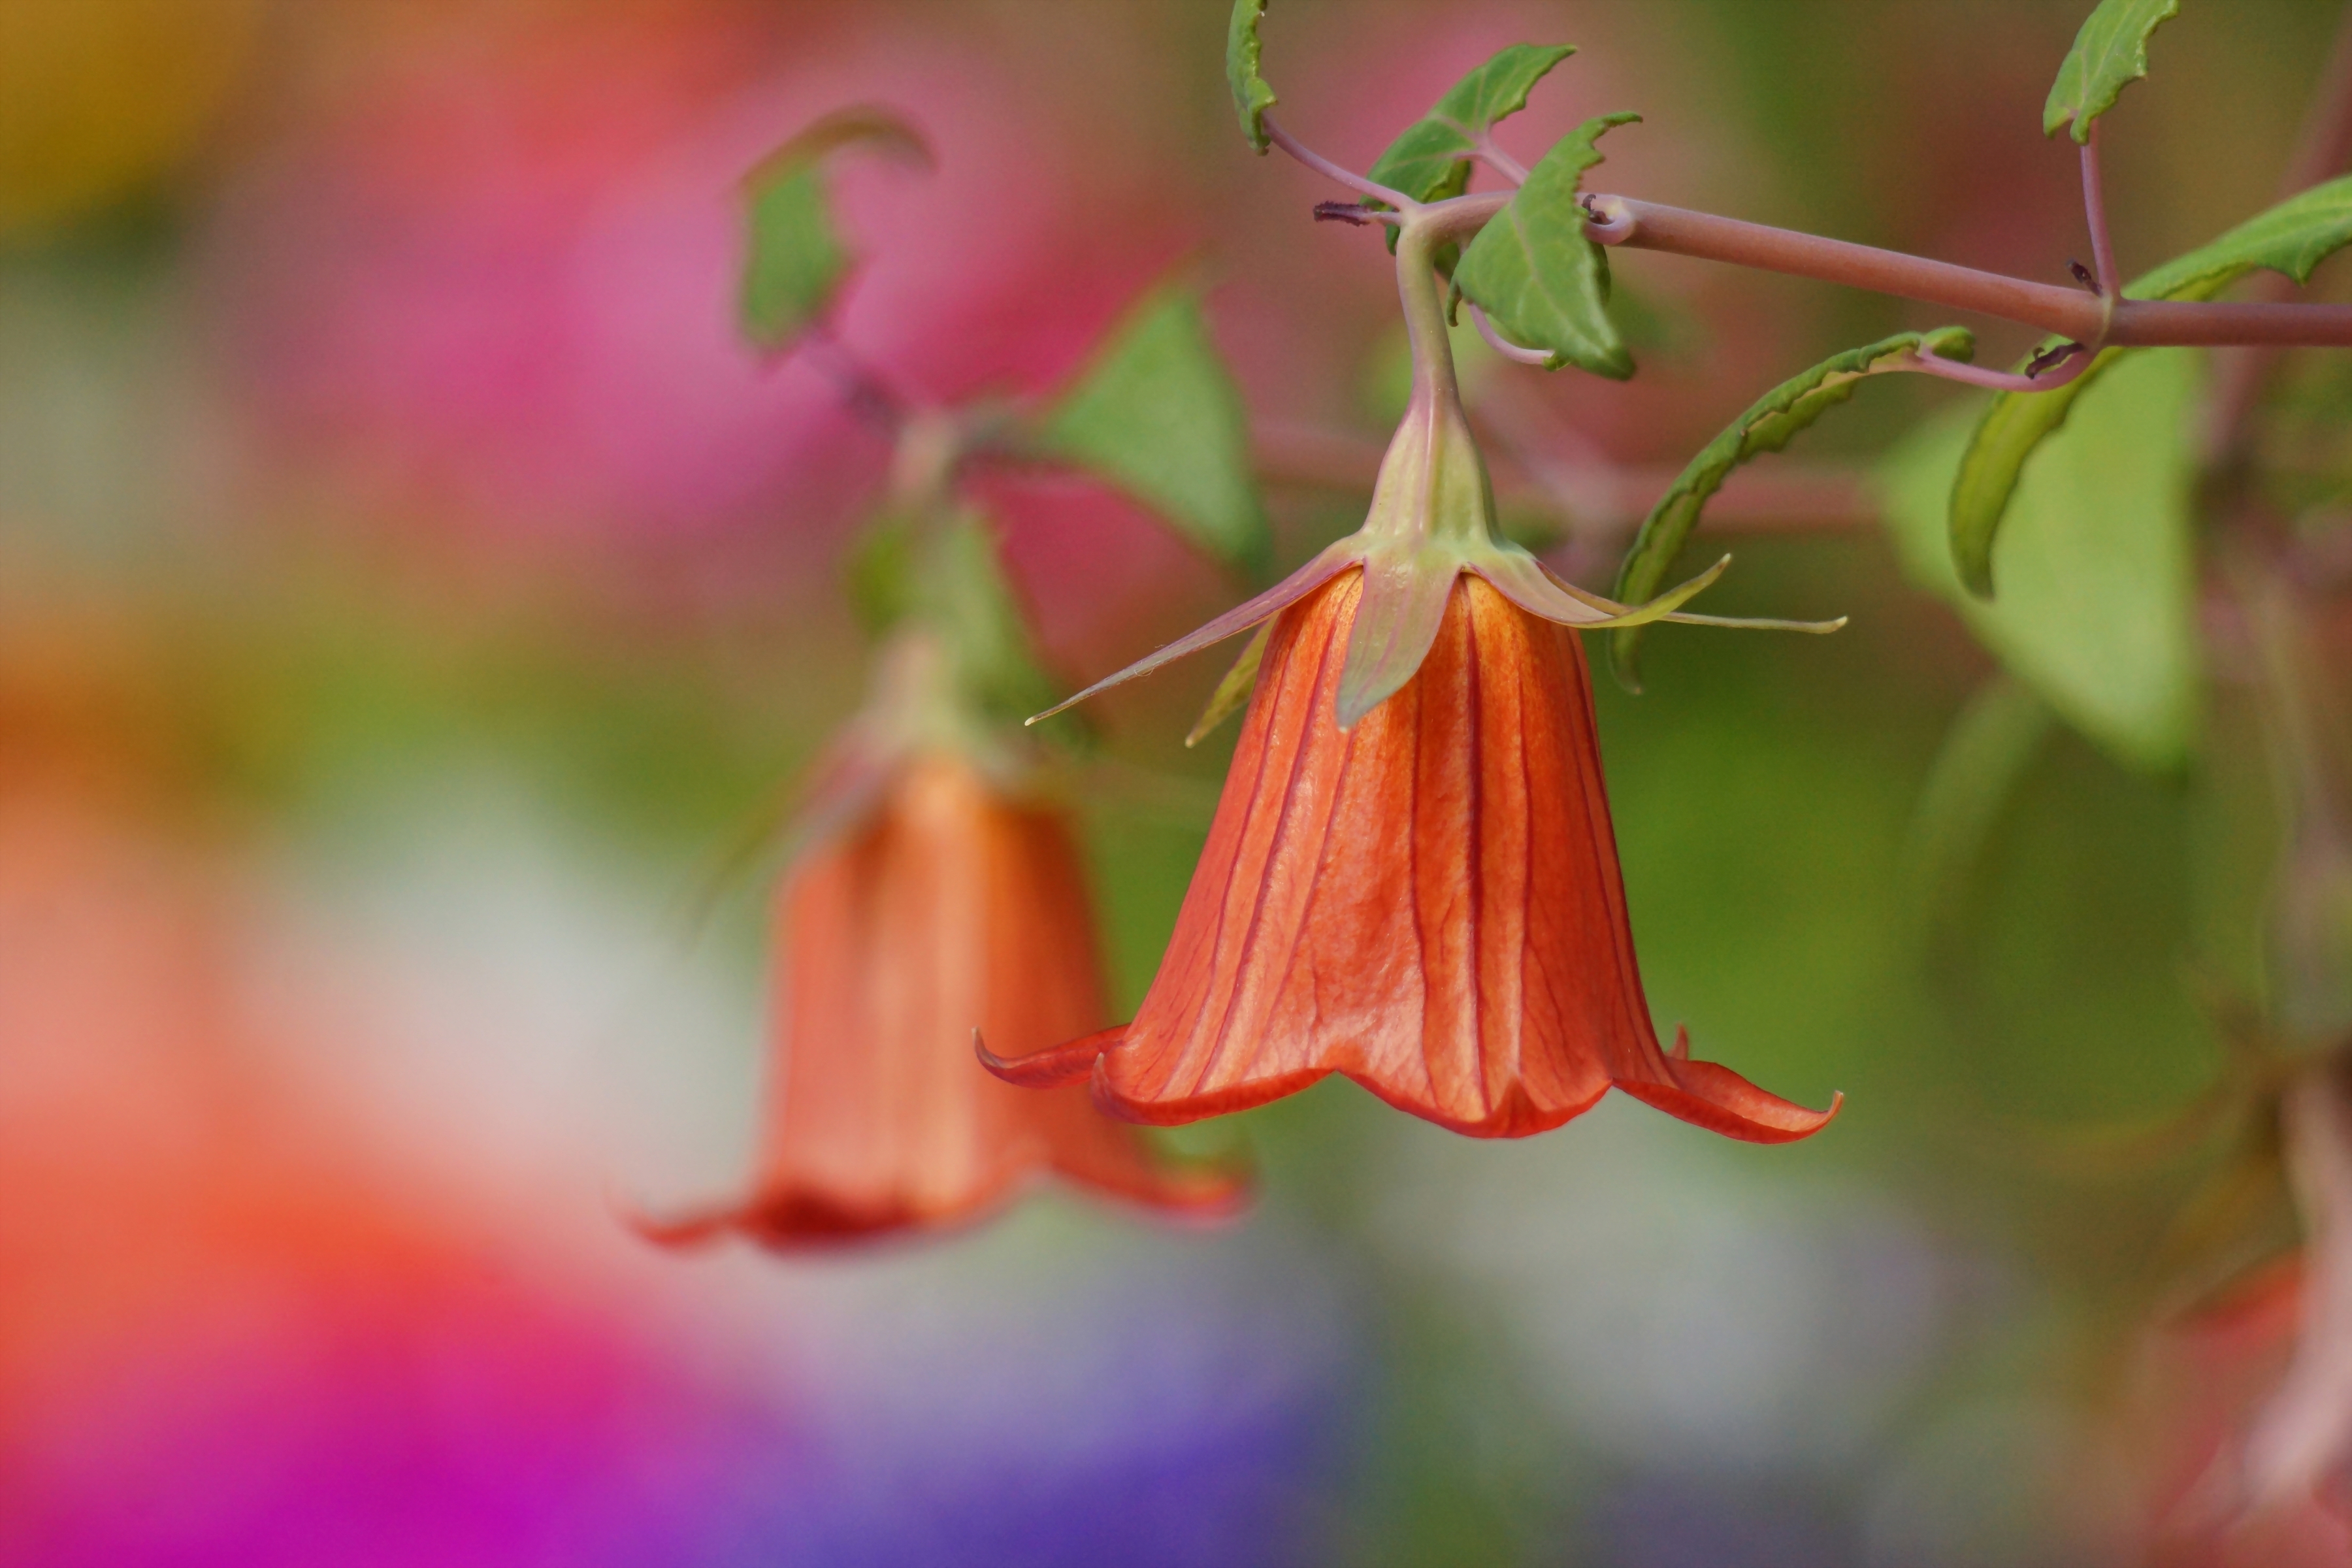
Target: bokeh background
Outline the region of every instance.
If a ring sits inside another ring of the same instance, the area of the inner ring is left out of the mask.
[[[838,192],[862,268],[840,335],[901,384],[942,398],[1050,389],[1141,288],[1190,267],[1272,451],[1271,500],[1290,561],[1354,524],[1395,353],[1392,282],[1374,238],[1307,220],[1317,180],[1247,152],[1229,120],[1216,0],[11,0],[0,8],[0,1560],[17,1564],[1549,1564],[1922,1568],[2135,1562],[2231,1411],[2213,1368],[2254,1388],[2283,1340],[2171,1334],[2154,1258],[2199,1163],[2078,1159],[2081,1131],[2161,1120],[2213,1079],[2221,1052],[2183,975],[2249,964],[2271,845],[2242,703],[2216,700],[2208,761],[2184,778],[2143,778],[2056,731],[1963,867],[1925,875],[1915,818],[1946,731],[1990,668],[1940,603],[1906,586],[1864,499],[1741,542],[1718,611],[1855,617],[1834,639],[1656,635],[1646,696],[1599,693],[1607,762],[1651,1002],[1716,1058],[1804,1103],[1849,1097],[1825,1135],[1782,1150],[1731,1145],[1617,1098],[1562,1131],[1509,1145],[1454,1139],[1338,1080],[1245,1118],[1265,1192],[1240,1226],[1179,1232],[1051,1193],[956,1238],[810,1260],[656,1253],[622,1218],[737,1190],[756,1132],[764,880],[711,871],[857,700],[865,648],[838,589],[840,548],[879,491],[887,452],[803,364],[761,365],[732,334],[740,174],[815,114],[859,100],[896,105],[940,150],[936,174],[845,164]],[[1492,48],[1521,39],[1583,45],[1503,137],[1526,158],[1589,113],[1642,110],[1610,142],[1605,186],[2053,279],[2085,248],[2069,148],[2039,136],[2039,106],[2084,0],[1280,0],[1266,33],[1289,126],[1355,167]],[[1929,318],[1894,303],[1659,257],[1619,257],[1644,374],[1628,386],[1509,371],[1514,427],[1639,470],[1678,463],[1766,386],[1827,353]],[[2335,19],[2324,0],[2190,5],[2104,133],[2126,271],[2181,250],[2265,205]],[[986,490],[1058,674],[1089,679],[1231,602],[1238,589],[1130,505],[1077,480],[1008,474]],[[1088,840],[1123,1003],[1139,996],[1171,927],[1230,738],[1183,751],[1213,658],[1101,703],[1101,747],[1132,784],[1089,800]],[[1876,385],[1802,453],[1833,490],[1950,389]]]

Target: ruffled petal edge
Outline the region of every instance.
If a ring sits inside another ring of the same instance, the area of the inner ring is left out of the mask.
[[[1818,1131],[1839,1113],[1844,1096],[1838,1091],[1826,1110],[1813,1111],[1765,1091],[1727,1067],[1689,1058],[1687,1029],[1679,1029],[1671,1054],[1650,1048],[1634,1074],[1613,1075],[1614,1087],[1667,1114],[1728,1137],[1764,1144],[1799,1141]]]

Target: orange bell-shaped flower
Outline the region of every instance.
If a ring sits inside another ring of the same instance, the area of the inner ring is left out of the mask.
[[[1803,1138],[1836,1113],[1811,1111],[1761,1091],[1729,1069],[1660,1048],[1639,981],[1600,760],[1588,673],[1573,628],[1714,619],[1680,609],[1723,565],[1642,606],[1613,604],[1560,581],[1496,529],[1490,482],[1458,395],[1432,268],[1441,233],[1424,218],[1405,222],[1397,245],[1399,279],[1415,357],[1414,394],[1384,460],[1365,523],[1275,587],[1082,693],[1074,701],[1270,620],[1238,749],[1169,951],[1133,1024],[1025,1058],[982,1055],[1008,1081],[1047,1087],[1089,1076],[1102,1108],[1139,1122],[1174,1123],[1249,1108],[1340,1071],[1400,1108],[1473,1136],[1520,1136],[1553,1128],[1590,1108],[1612,1084],[1684,1120],[1758,1142]],[[1715,622],[1825,632],[1843,623]]]
[[[1399,1108],[1469,1135],[1514,1137],[1552,1129],[1591,1107],[1612,1084],[1673,1115],[1736,1137],[1770,1142],[1803,1137],[1830,1120],[1759,1089],[1727,1068],[1661,1050],[1642,992],[1606,801],[1584,658],[1575,634],[1520,610],[1478,575],[1456,576],[1431,650],[1405,685],[1343,732],[1335,720],[1344,655],[1361,595],[1359,574],[1348,571],[1279,616],[1216,816],[1162,966],[1133,1024],[1032,1058],[992,1063],[1017,1082],[1055,1083],[1090,1073],[1098,1104],[1133,1121],[1168,1124],[1245,1109],[1340,1071]]]
[[[995,1081],[972,1058],[974,1032],[1038,1047],[1099,1026],[1107,1015],[1088,897],[1073,835],[1057,811],[1017,798],[955,745],[903,746],[905,725],[867,723],[843,738],[814,805],[821,839],[800,855],[777,896],[772,1068],[762,1160],[749,1200],[645,1229],[656,1239],[686,1243],[731,1230],[779,1249],[955,1223],[978,1215],[1047,1169],[1082,1186],[1158,1208],[1211,1216],[1237,1207],[1246,1184],[1236,1172],[1164,1161],[1138,1130],[1103,1116],[1080,1086],[1038,1094]]]

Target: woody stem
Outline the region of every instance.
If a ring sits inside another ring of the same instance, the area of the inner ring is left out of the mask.
[[[2097,296],[1901,253],[1623,197],[1601,196],[1591,204],[1604,221],[1587,224],[1587,237],[1603,244],[1664,251],[1805,277],[2026,323],[2085,343],[2100,340],[2116,346],[2251,345],[2352,346],[2352,307],[2323,304],[2210,303],[2119,300],[2110,303]]]

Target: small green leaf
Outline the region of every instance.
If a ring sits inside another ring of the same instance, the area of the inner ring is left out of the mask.
[[[819,169],[813,160],[767,180],[750,192],[750,245],[743,272],[739,318],[741,332],[756,346],[771,352],[785,345],[825,310],[848,267],[848,258],[835,232]]]
[[[1924,348],[1947,359],[1964,361],[1973,358],[1974,340],[1963,328],[1945,328],[1927,332],[1907,332],[1838,354],[1776,387],[1740,416],[1696,457],[1649,512],[1625,558],[1612,596],[1622,603],[1641,604],[1654,596],[1709,500],[1736,468],[1762,453],[1781,451],[1794,437],[1833,406],[1848,400],[1878,360]],[[1630,690],[1639,691],[1637,656],[1643,626],[1620,626],[1611,634],[1611,659],[1618,679]]]
[[[2103,0],[2083,25],[2055,79],[2044,108],[2044,135],[2052,135],[2071,121],[2074,141],[2087,143],[2095,120],[2113,107],[2124,88],[2148,74],[2147,42],[2156,28],[2179,12],[2179,0]]]
[[[1583,236],[1585,216],[1576,201],[1583,173],[1603,161],[1596,142],[1610,128],[1639,121],[1637,113],[1617,113],[1591,119],[1557,144],[1535,165],[1523,187],[1465,249],[1454,273],[1455,290],[1484,309],[1505,335],[1521,345],[1549,351],[1548,369],[1569,363],[1612,379],[1627,379],[1633,364],[1605,310],[1610,281],[1606,252]]]
[[[1244,133],[1256,153],[1266,153],[1271,144],[1263,123],[1264,111],[1277,103],[1278,98],[1259,74],[1262,50],[1258,31],[1267,0],[1235,0],[1230,16],[1226,60],[1227,77],[1233,98]]]
[[[2074,381],[2048,393],[1997,395],[1988,408],[1958,473],[1948,509],[1950,546],[1961,579],[1980,597],[1994,592],[1991,561],[1994,542],[2022,467],[2041,443],[2064,423],[2076,400],[2130,350],[2106,349]],[[2156,268],[2124,289],[2126,298],[2147,300],[2201,300],[2210,299],[2250,271],[2268,268],[2304,284],[2320,262],[2352,241],[2352,175],[2315,186],[2237,226],[2204,247]],[[2037,353],[2063,343],[2063,339],[2047,339]]]
[[[1246,416],[1239,394],[1210,339],[1197,300],[1188,289],[1164,286],[1139,303],[1045,418],[1041,437],[1047,454],[1101,474],[1157,511],[1192,542],[1221,561],[1252,574],[1262,571],[1271,553],[1270,531],[1255,487]]]
[[[1405,131],[1370,170],[1369,178],[1422,202],[1434,201],[1464,193],[1472,172],[1472,158],[1486,133],[1497,122],[1524,108],[1530,89],[1559,63],[1576,52],[1574,47],[1515,44],[1502,50],[1458,81],[1426,116]]]
[[[1908,576],[1955,605],[1972,633],[2070,723],[2129,765],[2156,772],[2179,766],[2189,755],[2197,726],[2200,695],[2192,502],[2193,458],[2188,418],[2197,382],[2198,358],[2187,350],[2134,352],[2102,378],[2096,395],[2078,400],[2069,438],[2044,450],[2021,477],[2000,544],[2003,595],[1991,602],[1969,595],[1955,573],[1944,529],[1946,497],[1970,439],[1970,415],[1963,408],[1924,426],[1888,458],[1881,471],[1888,524]]]
[[[743,179],[748,221],[748,243],[739,303],[739,326],[749,342],[766,352],[781,349],[825,311],[849,266],[849,258],[835,230],[820,164],[830,152],[856,142],[871,142],[898,154],[928,163],[930,154],[918,135],[888,112],[862,107],[826,117],[775,149]]]

